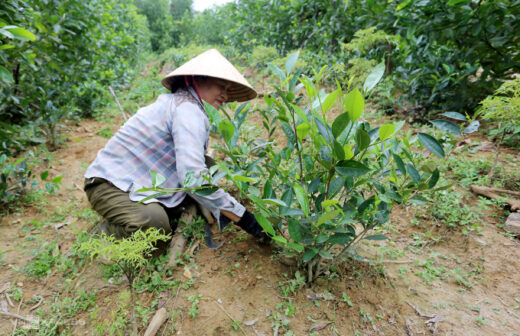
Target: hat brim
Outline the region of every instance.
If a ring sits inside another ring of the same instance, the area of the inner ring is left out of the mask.
[[[167,88],[172,91],[184,85],[184,76],[204,76],[224,80],[232,84],[228,90],[228,101],[236,101],[243,102],[255,98],[257,93],[239,71],[216,49],[210,49],[190,60],[166,76],[161,82]]]
[[[228,88],[227,93],[228,97],[227,102],[231,102],[235,101],[242,102],[250,100],[256,98],[257,94],[255,90],[239,83],[229,80],[230,79],[216,77],[200,74],[201,75],[187,74],[183,75],[179,74],[174,76],[168,76],[162,79],[161,83],[165,87],[172,92],[174,92],[180,88],[185,87],[185,83],[184,76],[203,76],[211,78],[217,78],[231,83],[230,87]]]

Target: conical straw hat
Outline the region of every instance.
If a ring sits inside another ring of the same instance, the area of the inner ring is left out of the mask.
[[[210,49],[187,62],[163,78],[161,82],[166,88],[170,90],[174,89],[184,82],[183,77],[187,75],[190,76],[207,76],[221,79],[229,81],[233,83],[228,90],[228,101],[246,101],[256,97],[257,93],[235,67],[216,49]]]

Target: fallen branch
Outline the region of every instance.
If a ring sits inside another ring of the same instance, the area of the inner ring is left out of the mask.
[[[474,185],[471,185],[472,192],[478,195],[484,196],[491,199],[495,199],[501,197],[496,193],[503,193],[516,196],[520,196],[520,192],[512,191],[503,189],[486,187]],[[506,199],[507,202],[511,208],[512,212],[520,210],[520,200],[514,199]]]
[[[433,315],[428,315],[421,312],[418,308],[411,304],[411,303],[407,302],[407,304],[411,306],[416,312],[418,315],[424,318],[428,318],[428,320],[424,323],[428,325],[430,331],[434,334],[436,333],[438,327],[438,323],[444,321],[444,318],[440,315],[435,314]]]
[[[37,308],[42,304],[44,300],[43,297],[39,296],[35,296],[40,299],[38,303],[37,303],[28,310],[30,311],[35,310]]]
[[[26,322],[31,323],[32,321],[31,319],[20,315],[8,312],[0,311],[0,315],[3,315],[12,318],[14,318],[25,321]]]
[[[159,308],[156,312],[146,330],[144,334],[144,336],[155,336],[157,332],[162,325],[166,320],[167,319],[166,310],[165,308]]]
[[[222,307],[217,301],[214,301],[221,310],[226,314],[229,319],[233,321],[233,323],[234,323],[238,322]],[[242,328],[240,324],[238,324],[238,326],[241,331],[245,336],[246,334],[246,333],[244,329]]]
[[[18,319],[16,319],[13,327],[12,335],[14,335],[16,331],[18,324]],[[23,300],[23,298],[21,298],[19,304],[17,308],[17,310],[16,314],[19,314],[20,310]]]

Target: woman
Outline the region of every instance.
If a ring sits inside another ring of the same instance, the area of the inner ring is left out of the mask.
[[[152,185],[151,169],[155,171],[167,179],[161,186],[167,188],[181,188],[187,172],[194,172],[196,177],[205,174],[208,170],[205,160],[205,154],[208,146],[210,123],[204,108],[203,101],[217,107],[228,101],[244,101],[252,99],[257,95],[255,91],[233,65],[214,48],[192,59],[165,77],[161,83],[173,93],[160,95],[155,103],[141,109],[129,119],[98,153],[96,159],[88,168],[85,174],[85,190],[92,207],[105,219],[100,228],[103,232],[120,237],[127,237],[137,230],[155,227],[170,233],[176,229],[170,226],[170,220],[181,207],[186,198],[190,198],[209,210],[222,228],[230,221],[234,221],[239,226],[260,240],[268,240],[268,236],[264,233],[254,216],[232,197],[221,189],[210,195],[202,196],[187,192],[180,192],[137,203],[154,192],[142,193],[137,190]]]

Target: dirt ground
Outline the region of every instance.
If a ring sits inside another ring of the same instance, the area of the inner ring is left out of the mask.
[[[447,230],[426,219],[416,218],[413,207],[395,209],[390,223],[385,228],[391,240],[361,243],[358,252],[372,262],[350,261],[343,265],[337,274],[321,278],[309,287],[301,289],[290,299],[295,311],[293,316],[285,317],[276,313],[284,311],[283,300],[280,296],[279,283],[293,278],[295,270],[283,265],[272,256],[271,247],[261,247],[241,232],[230,231],[215,235],[217,239],[226,241],[221,249],[211,250],[203,245],[195,254],[191,262],[174,270],[171,278],[187,282],[185,266],[192,274],[191,287],[175,292],[143,292],[137,297],[142,307],[152,307],[157,299],[170,313],[184,307],[176,317],[174,329],[172,316],[159,331],[158,335],[284,335],[288,330],[275,327],[277,321],[284,320],[294,335],[520,335],[520,242],[508,236],[496,225],[504,222],[502,209],[492,208],[485,213],[480,235],[474,232],[463,234],[457,229]],[[106,335],[94,325],[115,313],[127,284],[111,284],[104,279],[100,264],[96,261],[87,264],[75,275],[67,278],[57,269],[41,280],[27,276],[22,270],[31,258],[31,250],[40,242],[58,241],[57,252],[65,256],[79,233],[95,225],[98,218],[75,215],[90,207],[81,189],[84,170],[107,140],[95,133],[107,126],[88,119],[75,126],[70,126],[66,144],[49,159],[51,176],[64,175],[61,190],[41,204],[29,205],[0,219],[0,249],[3,253],[0,275],[0,291],[8,282],[23,291],[20,302],[11,297],[12,307],[1,294],[2,308],[27,318],[34,317],[37,311],[48,311],[55,301],[81,289],[95,294],[96,313],[92,307],[74,316],[63,316],[56,335],[67,329],[71,335]],[[16,319],[0,316],[0,335],[13,334]],[[443,237],[439,242],[420,243],[416,237],[427,230]],[[186,313],[191,304],[187,298],[201,294],[198,314],[193,318]],[[35,294],[43,299],[40,306],[33,308]],[[44,222],[42,227],[27,229],[35,221]],[[478,198],[465,199],[468,204],[477,205]],[[38,334],[38,330],[24,330],[29,335]],[[64,208],[69,209],[59,217],[55,214]],[[116,122],[110,126],[114,132],[119,127]],[[27,322],[19,320],[17,325],[22,326]],[[58,229],[56,224],[66,224]],[[23,334],[20,328],[15,334]]]

